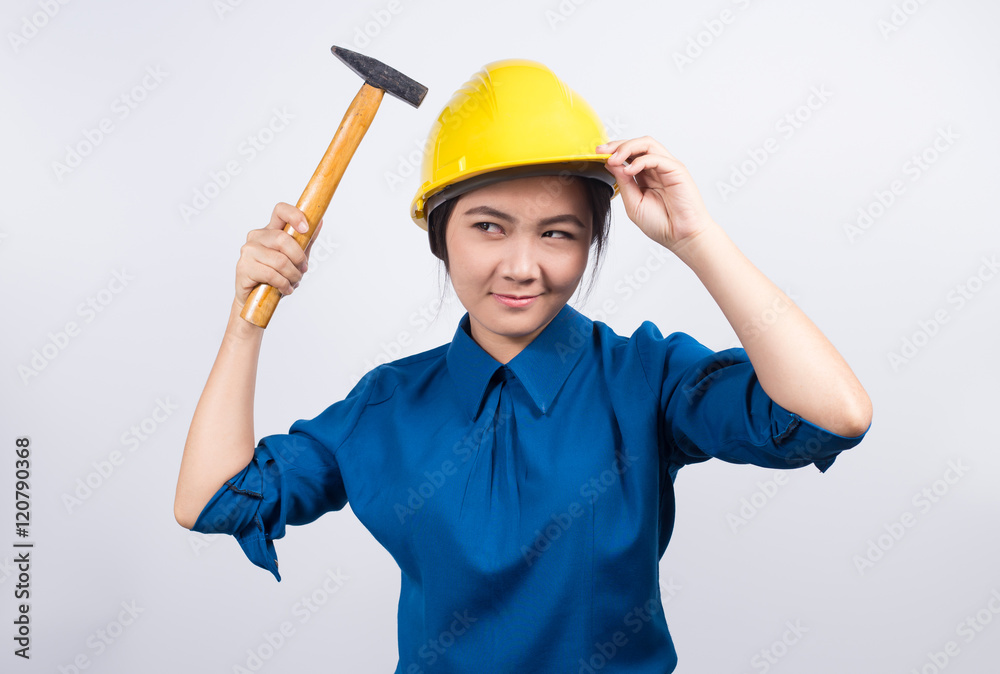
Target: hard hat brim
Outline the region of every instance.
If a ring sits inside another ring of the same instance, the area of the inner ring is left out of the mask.
[[[551,175],[572,177],[576,176],[597,179],[612,188],[612,198],[618,194],[618,187],[615,178],[604,165],[611,153],[577,156],[573,157],[571,161],[564,159],[541,163],[536,160],[521,165],[501,164],[494,167],[487,167],[470,174],[461,181],[449,184],[447,179],[443,179],[440,186],[431,185],[421,188],[420,194],[427,197],[416,197],[411,206],[411,216],[417,224],[426,230],[430,213],[443,202],[484,186],[506,180],[521,178]]]

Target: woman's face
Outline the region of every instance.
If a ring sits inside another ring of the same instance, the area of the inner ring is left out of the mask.
[[[557,176],[539,176],[502,181],[473,190],[459,197],[448,219],[445,237],[449,260],[449,272],[456,294],[470,315],[470,326],[474,340],[499,362],[506,363],[535,338],[558,313],[574,293],[586,269],[593,225],[585,189],[580,180]]]

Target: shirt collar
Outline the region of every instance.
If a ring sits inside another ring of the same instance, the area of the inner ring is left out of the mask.
[[[593,343],[591,338],[593,325],[591,320],[566,304],[538,336],[506,364],[525,389],[540,412],[546,414],[571,371],[583,353]],[[456,385],[463,406],[472,420],[477,416],[489,383],[495,372],[504,366],[474,341],[470,333],[470,318],[467,311],[460,320],[446,355],[448,369]]]

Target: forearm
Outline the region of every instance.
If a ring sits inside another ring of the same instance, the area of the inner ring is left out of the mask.
[[[810,422],[840,435],[855,436],[867,429],[872,413],[870,399],[844,359],[809,318],[773,283],[743,255],[721,227],[713,222],[699,233],[676,246],[673,252],[692,269],[715,300],[735,331],[751,362],[761,386],[771,399]]]
[[[253,422],[253,408],[256,374],[263,329],[248,323],[239,316],[241,308],[234,298],[228,324],[217,356],[193,416],[183,453],[175,497],[175,519],[189,529],[211,497],[223,484],[246,466],[253,457],[255,442]]]

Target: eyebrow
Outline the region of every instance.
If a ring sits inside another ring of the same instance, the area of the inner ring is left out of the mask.
[[[482,205],[467,210],[464,215],[486,215],[500,219],[510,223],[514,222],[514,218],[508,214],[486,205]],[[539,226],[545,226],[561,222],[567,222],[573,224],[582,229],[587,229],[581,221],[576,215],[568,213],[549,217],[539,221]]]

